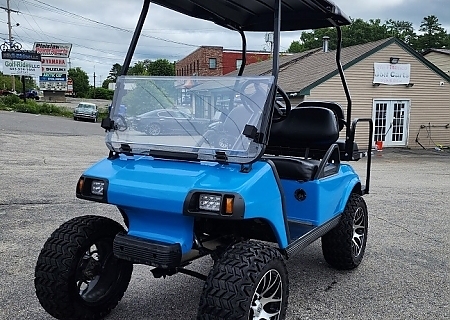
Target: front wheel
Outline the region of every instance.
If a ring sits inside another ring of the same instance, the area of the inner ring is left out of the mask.
[[[253,241],[248,241],[232,245],[215,263],[205,283],[199,306],[197,320],[239,320],[243,319],[248,320],[281,320],[285,319],[289,291],[287,270],[283,257],[276,249]]]
[[[36,294],[42,307],[50,314],[57,319],[99,319],[108,314],[119,302],[127,288],[131,277],[133,266],[130,262],[118,259],[113,255],[113,241],[116,234],[124,230],[121,225],[111,219],[95,216],[84,216],[75,218],[61,225],[50,237],[46,242],[39,256],[35,270],[35,284]]]
[[[368,213],[366,204],[363,198],[359,194],[352,193],[349,198],[339,223],[335,228],[331,230],[322,237],[322,251],[325,259],[333,268],[344,270],[349,270],[357,267],[361,262],[364,255],[367,240],[368,226]]]

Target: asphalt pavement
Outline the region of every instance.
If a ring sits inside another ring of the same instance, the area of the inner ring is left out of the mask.
[[[365,257],[361,265],[353,271],[335,271],[324,262],[319,240],[288,261],[290,293],[287,319],[450,319],[450,262],[450,153],[433,151],[391,150],[385,148],[382,152],[375,152],[373,161],[371,194],[365,196],[369,212],[369,235]],[[102,215],[121,221],[119,212],[112,206],[80,200],[75,197],[75,184],[84,170],[109,153],[104,142],[104,132],[98,123],[78,122],[68,119],[0,111],[0,319],[4,320],[29,319],[53,319],[40,306],[34,291],[34,269],[38,255],[45,241],[58,226],[72,217],[88,214]],[[154,279],[148,266],[135,266],[131,282],[122,300],[107,318],[111,320],[126,319],[141,320],[195,319],[197,307],[203,284],[200,280],[180,274],[164,279]],[[192,269],[206,274],[212,265],[210,257],[194,262]],[[363,177],[366,161],[354,162],[354,166]]]

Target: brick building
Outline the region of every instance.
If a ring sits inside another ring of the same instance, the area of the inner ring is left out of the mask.
[[[224,49],[218,46],[202,46],[187,56],[175,63],[176,76],[190,76],[194,75],[201,76],[218,76],[227,74],[236,70],[241,66],[242,60],[242,56],[241,51]],[[270,53],[257,51],[247,51],[246,58],[246,65],[253,63],[269,59],[270,57]]]

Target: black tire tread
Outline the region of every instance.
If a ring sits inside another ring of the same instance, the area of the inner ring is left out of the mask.
[[[36,294],[40,303],[45,310],[54,317],[58,319],[100,319],[109,313],[117,304],[123,296],[131,277],[132,269],[132,264],[125,264],[123,276],[120,281],[120,286],[113,296],[99,308],[81,308],[80,305],[82,299],[75,296],[70,287],[71,275],[74,259],[86,245],[86,241],[94,237],[99,233],[104,233],[108,235],[113,235],[119,232],[123,231],[123,227],[118,223],[108,218],[96,216],[81,216],[68,221],[55,230],[46,242],[38,258],[35,270],[35,282]]]
[[[255,241],[245,241],[232,246],[224,254],[214,265],[205,282],[202,295],[200,299],[197,320],[228,320],[247,319],[252,297],[257,285],[258,277],[266,265],[275,259],[280,261],[286,279],[286,284],[287,289],[280,319],[284,319],[285,315],[288,297],[288,280],[286,266],[283,258],[279,251],[274,248]]]
[[[339,224],[322,237],[322,249],[323,255],[327,263],[333,267],[340,270],[350,270],[356,268],[360,263],[363,257],[365,248],[365,243],[364,241],[363,250],[359,256],[355,258],[351,250],[353,233],[354,214],[358,207],[362,207],[367,217],[367,207],[363,198],[358,194],[352,193],[349,198],[341,218]],[[365,242],[367,239],[367,218],[366,221],[366,233]]]

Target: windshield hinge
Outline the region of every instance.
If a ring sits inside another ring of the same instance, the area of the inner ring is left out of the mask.
[[[243,133],[243,135],[251,139],[255,142],[257,143],[261,143],[264,135],[262,133],[258,132],[258,130],[255,126],[247,124],[244,128]]]
[[[252,165],[251,163],[249,164],[241,164],[241,167],[240,172],[245,173],[249,173],[252,169]]]
[[[258,134],[257,128],[255,126],[246,124],[243,131],[243,135],[251,139],[255,140],[257,138]]]
[[[109,131],[113,129],[114,129],[114,121],[108,117],[103,119],[102,118],[101,127],[106,130],[104,131]]]
[[[216,151],[215,159],[220,163],[226,163],[228,162],[228,158],[225,152],[223,151]]]
[[[132,155],[132,148],[127,144],[121,144],[121,146],[119,150],[122,153],[129,156],[130,155]]]

